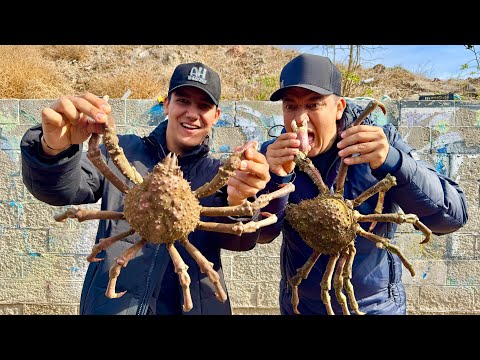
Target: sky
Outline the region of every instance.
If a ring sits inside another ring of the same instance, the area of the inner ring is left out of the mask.
[[[388,67],[400,66],[414,73],[420,74],[430,78],[438,78],[442,80],[453,78],[466,78],[471,70],[461,70],[461,66],[470,61],[469,65],[475,65],[476,63],[474,54],[462,45],[372,45],[374,46],[365,45],[367,50],[361,52],[362,60],[361,65],[366,68],[370,68],[377,64],[382,64]],[[304,45],[282,45],[280,47],[293,48],[301,52],[309,53],[327,56],[333,59],[333,50],[330,49],[328,55],[324,46]],[[336,61],[346,59],[348,54],[344,51],[342,57],[341,50],[336,53]],[[344,44],[337,47],[346,47]]]

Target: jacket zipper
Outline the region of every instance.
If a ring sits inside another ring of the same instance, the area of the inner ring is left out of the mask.
[[[144,294],[139,305],[137,309],[136,315],[144,315],[146,312],[148,308],[147,303],[147,297],[148,297],[150,293],[151,279],[158,257],[158,253],[160,249],[160,245],[157,245],[155,251],[151,265],[147,276],[145,290]]]

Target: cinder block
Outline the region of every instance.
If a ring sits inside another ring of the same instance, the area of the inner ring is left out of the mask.
[[[1,124],[19,124],[19,99],[0,99],[0,129],[2,128]]]
[[[66,280],[83,280],[87,270],[88,262],[85,256],[77,255],[73,256],[67,255],[53,255],[48,254],[36,257],[24,255],[23,258],[23,277],[30,279],[47,280],[52,282]]]
[[[220,115],[220,116],[217,122],[214,126],[215,127],[234,127],[235,125],[235,101],[222,101],[219,103]]]
[[[257,280],[264,281],[275,281],[279,282],[281,277],[280,268],[280,260],[279,256],[275,257],[259,256],[257,259]]]
[[[23,305],[19,304],[14,304],[12,305],[0,305],[0,315],[22,315],[23,313]]]
[[[413,278],[409,271],[404,268],[402,274],[402,282],[406,285],[416,285],[420,286],[433,285],[437,285],[442,286],[446,284],[447,268],[447,263],[444,261],[416,260],[411,261],[416,274]]]
[[[445,313],[452,312],[470,312],[472,308],[474,299],[473,289],[468,287],[435,286],[425,286],[420,289],[420,297],[419,301],[420,309],[423,312],[429,311],[434,312],[441,312]]]
[[[279,281],[263,281],[258,283],[258,308],[266,308],[275,309],[279,312]]]
[[[399,126],[408,126],[406,127],[417,126],[444,127],[453,126],[455,123],[455,115],[454,102],[441,102],[437,101],[433,102],[411,101],[400,101],[400,117]]]
[[[273,126],[284,124],[281,103],[265,101],[241,101],[235,103],[235,126],[243,127],[264,127],[269,128]]]
[[[430,135],[430,128],[426,127],[414,126],[399,126],[398,129],[403,139],[413,147],[415,148],[417,152],[422,153],[426,153],[430,152],[431,148]]]
[[[431,240],[424,244],[419,244],[424,240],[424,236],[421,232],[409,233],[399,233],[397,232],[395,236],[397,243],[404,255],[409,260],[439,260],[444,259],[447,249],[447,236],[440,236],[432,235]]]
[[[15,254],[4,253],[0,253],[0,278],[20,278],[22,275],[22,261],[21,257]]]
[[[136,100],[132,99],[130,100],[124,100],[126,103],[126,107],[125,124],[132,126],[157,126],[161,121],[165,120],[165,115],[162,113],[156,112],[154,108],[158,103],[157,99]]]
[[[235,281],[239,280],[246,281],[254,281],[258,279],[257,258],[249,255],[241,253],[244,255],[239,255],[233,256],[232,263],[232,280]]]
[[[40,280],[36,279],[19,279],[0,279],[0,287],[3,291],[0,291],[0,304],[5,304],[30,303],[47,302],[47,285],[44,279]]]
[[[451,177],[458,182],[462,182],[466,180],[480,180],[480,155],[476,154],[477,155],[462,155],[456,154],[452,155],[451,162]]]
[[[58,226],[57,224],[62,224],[55,221],[54,215],[61,213],[63,211],[58,211],[58,207],[47,205],[40,203],[27,203],[22,206],[18,206],[18,213],[19,223],[21,227],[26,227],[36,229],[43,229],[51,227]]]
[[[455,124],[458,126],[475,126],[480,127],[480,104],[473,102],[455,102]]]
[[[414,314],[418,312],[419,310],[419,306],[420,286],[410,285],[405,285],[406,299],[407,315]]]
[[[79,224],[79,228],[74,230],[54,229],[48,229],[48,249],[50,253],[56,253],[77,254],[85,256],[85,257],[89,255],[95,243],[96,234],[98,229],[98,220],[93,221],[86,221]]]
[[[480,286],[480,262],[476,261],[460,260],[454,261],[448,261],[447,280],[447,285],[456,286]]]
[[[5,253],[11,256],[20,254],[23,255],[38,256],[47,252],[48,251],[47,236],[47,230],[43,229],[34,230],[26,228],[4,228],[0,233],[0,254]]]
[[[213,142],[211,148],[211,152],[232,153],[237,146],[242,146],[247,140],[247,138],[240,128],[233,128],[221,127],[212,129],[212,136]]]
[[[58,99],[28,99],[26,100],[19,100],[19,120],[20,124],[27,124],[31,126],[42,123],[42,110],[47,107],[50,107]]]
[[[0,150],[20,150],[20,144],[21,140],[25,133],[32,125],[5,124],[0,126],[1,133]]]
[[[476,248],[475,250],[476,242],[476,235],[458,233],[458,232],[449,236],[449,240],[447,242],[447,258],[454,260],[471,260],[475,259],[476,253]]]
[[[221,259],[222,263],[223,273],[224,273],[225,281],[230,281],[232,278],[232,264],[233,256],[225,254],[225,253],[226,252],[222,251]]]
[[[25,310],[24,314],[27,315],[78,315],[78,305],[67,305],[45,304],[25,304]]]
[[[229,292],[232,308],[250,308],[257,307],[257,294],[258,292],[257,287],[257,283],[253,281],[240,281],[232,281],[229,285]]]
[[[48,295],[49,303],[58,304],[79,304],[81,292],[83,281],[79,280],[73,281],[65,281],[52,281],[48,283]],[[36,303],[40,303],[38,300]]]

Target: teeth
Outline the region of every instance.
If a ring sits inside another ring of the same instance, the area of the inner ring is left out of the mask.
[[[184,127],[190,129],[197,129],[200,127],[189,124],[184,123],[184,124],[181,125]]]

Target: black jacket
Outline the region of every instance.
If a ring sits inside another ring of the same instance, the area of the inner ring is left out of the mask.
[[[455,231],[465,224],[468,218],[465,195],[457,183],[437,171],[430,164],[414,159],[414,149],[403,140],[392,124],[382,126],[391,147],[384,164],[376,170],[371,170],[369,163],[349,166],[344,188],[344,199],[353,199],[385,177],[389,173],[396,177],[397,185],[388,190],[385,197],[383,213],[395,213],[401,208],[405,213],[413,213],[437,235],[445,234]],[[398,256],[390,252],[376,247],[375,243],[358,235],[355,242],[357,252],[354,259],[351,279],[360,310],[372,314],[406,314],[406,296],[402,280],[402,264]],[[260,242],[270,242],[282,231],[283,237],[280,260],[281,264],[280,305],[282,314],[293,314],[291,299],[291,288],[286,281],[296,274],[296,270],[303,266],[312,253],[312,249],[305,243],[285,218],[285,208],[287,202],[297,204],[302,200],[316,197],[320,193],[308,175],[295,168],[295,176],[280,177],[274,174],[264,191],[269,192],[277,189],[279,183],[291,181],[295,184],[295,191],[280,199],[274,200],[263,210],[276,214],[279,219],[275,224],[261,229]],[[298,289],[300,302],[298,308],[301,314],[326,314],[326,310],[321,298],[320,283],[330,256],[322,255],[317,261],[307,278],[302,281]],[[341,127],[346,128],[358,117],[362,110],[359,106],[348,101],[341,122]],[[330,163],[323,181],[333,190],[334,183],[340,163],[340,158],[337,154]],[[398,224],[381,222],[374,228],[373,233],[393,240]],[[379,195],[374,195],[355,209],[364,214],[373,214]],[[333,310],[337,314],[341,314],[342,310],[335,297],[332,285],[331,298]],[[324,160],[321,154],[310,159],[318,169]],[[264,154],[272,140],[262,144],[261,150]],[[371,118],[367,117],[363,124],[373,125]],[[367,231],[370,223],[359,223]],[[435,239],[424,246],[431,246]]]
[[[79,145],[75,145],[54,157],[44,157],[39,143],[42,132],[41,126],[35,126],[26,132],[21,142],[22,170],[24,184],[37,199],[52,205],[69,205],[95,203],[101,198],[101,210],[123,211],[124,201],[124,194],[103,177],[81,151]],[[147,243],[121,272],[116,285],[116,292],[128,290],[122,298],[110,299],[104,295],[109,278],[109,269],[115,257],[141,239],[136,233],[115,243],[97,256],[106,259],[97,263],[90,263],[84,282],[81,297],[80,314],[138,314],[155,313],[156,299],[168,265],[172,269],[170,257],[164,244],[158,245]],[[167,121],[161,123],[150,135],[143,138],[136,135],[119,135],[119,143],[129,161],[143,177],[154,168],[153,167],[168,154],[165,137]],[[221,248],[236,251],[244,251],[252,249],[256,244],[258,233],[246,234],[241,236],[203,231],[195,231],[189,235],[189,240],[214,265],[214,269],[219,273],[223,287],[226,291],[221,261]],[[191,281],[190,289],[194,308],[186,314],[232,314],[229,299],[223,304],[215,298],[213,286],[205,274],[201,273],[197,264],[186,250],[177,241],[175,245],[187,266]],[[209,156],[208,137],[205,142],[180,158],[179,163],[185,179],[190,182],[193,191],[213,178],[221,165],[221,161]],[[127,221],[100,220],[96,240],[108,237],[129,229]],[[207,197],[199,199],[202,206],[226,206],[226,187]],[[130,187],[134,185],[120,173],[107,154],[103,145],[100,147],[108,165],[120,179],[124,179]],[[201,221],[226,222],[232,223],[240,220],[227,217],[202,217]],[[183,304],[182,288],[178,284],[176,292]],[[249,218],[241,221],[253,220]]]

